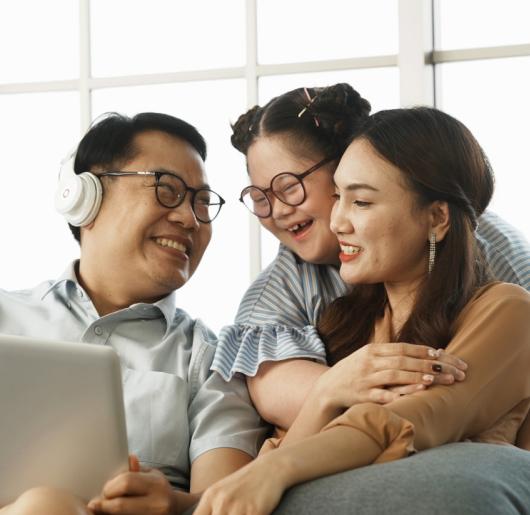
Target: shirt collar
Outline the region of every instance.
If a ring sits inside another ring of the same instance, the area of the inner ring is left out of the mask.
[[[81,286],[78,281],[76,271],[79,261],[80,260],[75,260],[68,264],[68,265],[63,272],[45,291],[41,297],[42,301],[50,293],[55,290],[60,290],[63,286],[65,290],[67,286],[69,284],[74,285],[77,289],[83,291]],[[154,303],[148,305],[158,308],[163,315],[169,328],[174,318],[176,307],[176,291],[173,291],[165,297]],[[132,306],[139,305],[137,304],[133,304]]]
[[[46,296],[54,290],[59,289],[63,284],[66,288],[66,284],[71,283],[75,284],[78,288],[82,288],[78,283],[77,276],[75,270],[79,260],[75,260],[68,264],[68,265],[61,275],[47,288],[41,297],[41,300],[44,300]]]

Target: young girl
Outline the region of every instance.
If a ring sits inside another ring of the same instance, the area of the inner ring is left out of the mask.
[[[530,295],[518,286],[492,281],[475,238],[478,214],[488,205],[493,189],[492,173],[477,141],[459,121],[432,108],[383,111],[372,116],[358,131],[335,172],[335,193],[331,225],[340,243],[341,279],[357,287],[331,304],[322,315],[318,329],[326,343],[329,359],[337,364],[320,375],[303,402],[299,413],[283,441],[271,441],[255,461],[206,490],[196,513],[270,513],[288,488],[304,481],[377,462],[392,461],[418,451],[466,439],[481,442],[513,444],[530,450],[530,427],[526,422],[530,407]],[[394,345],[401,341],[423,344],[459,354],[469,365],[466,380],[453,385],[438,384],[391,400],[382,406],[377,400],[358,398],[358,392],[343,388],[346,381],[357,368],[355,354],[364,348]]]

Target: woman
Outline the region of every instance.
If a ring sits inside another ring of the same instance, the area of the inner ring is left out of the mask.
[[[474,237],[478,214],[488,205],[493,189],[493,178],[487,160],[470,132],[459,121],[435,109],[420,108],[384,111],[372,116],[360,129],[341,160],[335,174],[336,190],[331,225],[340,242],[341,278],[357,287],[331,304],[322,316],[318,330],[326,342],[331,361],[338,363],[319,377],[283,441],[271,441],[255,461],[206,490],[196,513],[271,513],[287,488],[310,479],[379,462],[393,461],[418,451],[465,439],[482,442],[512,444],[530,450],[530,424],[526,423],[530,407],[530,295],[519,286],[491,281]],[[351,393],[340,387],[351,373],[353,352],[368,345],[373,347],[403,341],[422,343],[460,355],[470,365],[466,380],[454,385],[438,384],[391,401],[384,406],[373,401],[354,403]]]

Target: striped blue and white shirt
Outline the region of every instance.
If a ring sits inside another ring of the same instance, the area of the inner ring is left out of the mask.
[[[258,277],[248,289],[241,302],[234,324],[221,329],[212,369],[220,373],[225,380],[229,380],[237,372],[253,377],[263,361],[279,361],[292,358],[308,358],[325,364],[325,348],[315,328],[322,309],[336,298],[347,293],[348,286],[342,281],[337,267],[329,265],[316,265],[302,261],[285,246],[280,245],[277,257]],[[485,212],[479,219],[477,239],[496,279],[517,284],[530,291],[530,246],[523,236],[514,228],[492,212]]]

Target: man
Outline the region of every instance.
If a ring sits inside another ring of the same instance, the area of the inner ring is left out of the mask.
[[[108,481],[100,497],[88,503],[91,510],[108,513],[180,513],[197,502],[200,493],[212,483],[249,462],[258,450],[266,429],[251,404],[243,380],[227,383],[209,370],[216,338],[206,327],[179,309],[177,291],[193,275],[211,238],[211,223],[225,201],[208,187],[204,167],[206,144],[196,129],[181,120],[163,114],[143,113],[131,118],[112,113],[92,127],[78,145],[74,167],[77,177],[66,168],[62,171],[56,205],[70,223],[73,234],[80,243],[80,259],[70,265],[58,280],[46,282],[32,290],[0,294],[0,332],[112,346],[121,358],[130,452],[138,457],[144,468],[132,457],[130,471]],[[34,489],[22,495],[15,503],[0,510],[1,515],[20,513],[87,513],[85,506],[70,495],[46,489]]]

